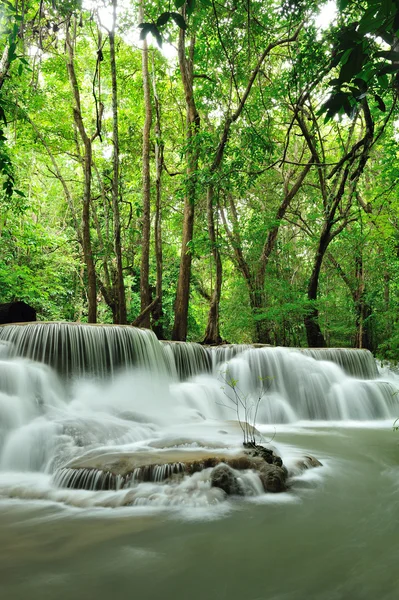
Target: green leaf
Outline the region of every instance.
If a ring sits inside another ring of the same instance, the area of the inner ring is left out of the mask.
[[[342,66],[340,71],[339,78],[342,82],[349,82],[354,76],[358,75],[361,70],[364,63],[367,58],[367,56],[360,45],[358,45],[351,51],[348,57],[346,62]]]
[[[152,23],[143,23],[139,25],[140,29],[141,27],[140,40],[144,40],[146,37],[148,33],[152,32],[152,30],[154,26]]]
[[[155,38],[160,48],[162,48],[162,36],[157,27],[154,25],[152,30],[151,31],[152,34]]]
[[[371,6],[367,8],[361,19],[359,23],[358,29],[358,33],[362,35],[368,33],[372,33],[376,32],[378,28],[383,24],[384,18],[378,18],[376,14],[377,13],[376,6]]]
[[[170,17],[170,12],[163,12],[158,18],[156,24],[159,27],[165,25],[168,21]]]
[[[385,74],[377,74],[378,79],[379,83],[383,89],[387,89],[389,85],[389,81],[387,75]]]
[[[0,120],[3,121],[7,126],[7,121],[5,112],[3,107],[0,104]]]
[[[192,16],[191,15],[195,9],[196,4],[196,0],[187,0],[187,15],[190,16]]]
[[[375,94],[374,98],[377,103],[378,108],[383,112],[386,112],[386,106],[382,98],[377,94]]]
[[[384,58],[393,62],[398,61],[399,61],[399,52],[390,50],[391,51],[380,51],[375,53],[375,56],[378,57]]]
[[[187,28],[187,26],[185,21],[183,17],[179,13],[173,12],[172,11],[171,16],[172,18],[175,22],[182,30],[186,30]]]
[[[389,65],[385,65],[381,68],[379,70],[377,73],[377,76],[382,76],[380,75],[396,73],[399,71],[399,65],[397,64],[391,64]]]
[[[327,121],[332,117],[340,112],[344,112],[350,116],[352,112],[352,107],[349,101],[349,95],[343,91],[339,91],[338,93],[331,95],[321,108],[320,113],[327,112],[325,121]]]
[[[368,87],[367,82],[363,79],[359,77],[356,77],[353,82],[360,90],[365,91],[369,88]]]
[[[186,0],[174,0],[174,2],[176,9],[178,9],[182,7],[185,3]]]

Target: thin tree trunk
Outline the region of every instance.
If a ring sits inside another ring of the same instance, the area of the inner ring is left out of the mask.
[[[372,314],[372,308],[366,299],[366,291],[364,267],[363,262],[362,249],[360,248],[355,259],[355,271],[357,284],[355,292],[353,295],[355,304],[356,318],[356,331],[355,348],[364,348],[373,351],[372,334],[372,322],[371,318]]]
[[[207,191],[207,204],[208,230],[212,251],[215,268],[215,284],[212,293],[205,336],[203,344],[217,345],[221,343],[222,339],[220,335],[219,308],[221,295],[222,281],[222,263],[218,245],[217,235],[215,227],[214,216],[214,186],[210,185]]]
[[[142,50],[142,72],[144,96],[145,114],[145,119],[143,131],[143,145],[142,152],[143,174],[143,204],[142,227],[142,244],[140,286],[141,311],[142,313],[151,302],[151,295],[149,283],[149,260],[150,256],[151,210],[150,167],[150,134],[152,119],[152,113],[150,91],[150,82],[148,64],[148,47],[147,42],[144,38]],[[150,314],[148,311],[141,323],[142,327],[150,328]],[[140,21],[144,20],[144,0],[140,1]]]
[[[229,201],[233,231],[231,231],[222,208],[221,214],[228,238],[234,251],[237,267],[242,274],[247,284],[251,309],[255,322],[255,343],[271,344],[271,333],[270,328],[263,316],[266,302],[265,289],[266,268],[276,243],[281,221],[284,217],[289,206],[301,187],[314,161],[313,156],[299,174],[290,189],[288,179],[284,184],[284,197],[276,213],[276,224],[267,234],[258,263],[257,271],[253,272],[244,257],[239,229],[239,225],[237,212],[233,197],[229,194]]]
[[[315,257],[312,271],[309,282],[307,295],[310,306],[310,308],[304,319],[307,337],[308,347],[326,347],[326,343],[320,328],[318,320],[319,312],[316,304],[318,293],[319,277],[324,257],[331,239],[330,233],[332,224],[326,223],[320,237],[317,251]]]
[[[189,246],[193,238],[195,206],[196,182],[196,173],[198,166],[199,151],[193,142],[200,129],[200,118],[196,108],[193,92],[193,60],[195,40],[191,39],[190,50],[190,57],[186,58],[185,31],[180,28],[178,51],[181,75],[186,101],[186,141],[187,145],[186,158],[187,162],[186,173],[187,178],[185,195],[183,220],[182,243],[179,275],[177,287],[175,306],[175,316],[172,334],[172,340],[185,341],[187,336],[188,309],[189,303],[191,271],[192,256]]]
[[[222,280],[222,263],[217,241],[215,230],[214,207],[214,187],[211,183],[207,192],[207,213],[208,231],[212,249],[212,255],[214,260],[215,272],[215,286],[212,295],[204,343],[216,344],[221,343],[219,315],[219,305],[221,296]],[[258,60],[255,66],[251,72],[245,89],[234,112],[228,115],[225,121],[221,137],[214,156],[210,171],[212,175],[220,169],[229,137],[232,124],[238,121],[249,97],[253,86],[266,58],[274,48],[281,45],[285,45],[296,40],[301,27],[299,27],[292,37],[281,39],[268,45]],[[271,243],[271,247],[274,247],[275,238]]]
[[[75,123],[81,137],[84,147],[84,155],[82,163],[84,182],[82,213],[82,239],[84,259],[86,267],[87,279],[88,317],[88,323],[96,323],[97,317],[97,301],[96,278],[95,266],[93,258],[91,239],[90,224],[91,183],[92,177],[92,143],[95,136],[91,138],[88,136],[83,122],[79,88],[75,71],[73,42],[70,32],[71,24],[69,19],[66,25],[66,45],[68,57],[67,65],[67,69],[74,100],[74,107],[73,111]]]
[[[113,167],[112,190],[113,221],[114,225],[114,245],[116,260],[116,270],[117,306],[116,317],[119,323],[126,324],[126,305],[122,258],[121,235],[121,229],[119,203],[119,138],[118,115],[118,95],[116,67],[115,39],[117,0],[112,0],[113,12],[113,22],[112,29],[109,33],[112,91],[113,140]]]
[[[153,63],[153,92],[155,108],[155,115],[156,117],[154,130],[155,136],[155,158],[156,176],[155,180],[156,198],[154,232],[156,267],[156,296],[159,300],[156,304],[152,313],[153,323],[153,330],[159,339],[164,339],[164,333],[162,320],[163,318],[163,307],[162,303],[163,287],[163,260],[162,237],[162,182],[163,160],[163,147],[161,125],[161,114],[159,98],[157,92],[156,86],[155,69]]]

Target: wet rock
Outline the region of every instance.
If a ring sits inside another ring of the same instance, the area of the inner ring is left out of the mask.
[[[279,467],[283,467],[283,462],[280,456],[274,450],[261,445],[250,442],[243,444],[246,450],[245,450],[248,455],[255,457],[261,457],[266,463],[275,465]]]
[[[245,491],[238,471],[255,471],[259,477],[265,492],[278,493],[286,490],[288,473],[280,458],[273,450],[260,447],[264,450],[250,448],[239,454],[200,448],[190,451],[177,448],[160,451],[129,453],[121,453],[93,450],[57,469],[53,477],[54,483],[60,487],[97,490],[104,489],[119,489],[133,486],[141,482],[174,482],[184,477],[211,468],[211,486],[222,490],[229,495],[245,495]],[[302,469],[321,464],[315,458],[307,456],[301,461]],[[299,466],[295,467],[299,473]]]
[[[273,464],[263,464],[259,469],[259,476],[262,482],[265,492],[278,493],[286,491],[287,487],[286,483],[287,479],[287,470],[283,467]]]
[[[244,495],[244,491],[233,469],[227,465],[223,463],[221,463],[213,469],[211,476],[211,486],[216,487],[221,489],[228,495]]]
[[[306,470],[312,468],[316,468],[322,466],[322,464],[319,460],[314,457],[310,455],[305,455],[304,457],[297,461],[295,465],[298,469],[302,470]]]

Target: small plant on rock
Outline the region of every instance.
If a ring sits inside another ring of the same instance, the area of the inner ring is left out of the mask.
[[[231,404],[221,403],[220,404],[235,411],[237,419],[243,434],[243,444],[245,448],[257,448],[256,435],[259,433],[256,428],[256,423],[260,405],[270,386],[270,378],[260,378],[261,386],[255,398],[250,393],[246,393],[238,386],[238,380],[232,377],[229,370],[221,371],[220,376],[225,385],[221,387]],[[270,441],[276,436],[274,434]],[[228,390],[232,391],[229,395]],[[264,386],[267,381],[267,387]]]

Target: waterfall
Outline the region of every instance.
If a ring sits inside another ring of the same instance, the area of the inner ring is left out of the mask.
[[[257,350],[267,349],[267,346],[236,344],[211,347],[194,343],[178,342],[159,342],[152,331],[120,325],[91,325],[87,324],[34,322],[26,324],[16,324],[0,326],[0,356],[17,356],[24,357],[49,365],[64,377],[112,375],[122,369],[133,366],[141,366],[160,373],[168,373],[177,379],[184,380],[205,372],[212,373],[222,364],[252,349]],[[295,352],[297,357],[297,350],[319,361],[326,361],[338,364],[348,375],[372,380],[378,376],[377,366],[371,353],[367,350],[343,349],[298,349],[292,348],[286,350]]]
[[[368,351],[336,350],[310,350],[237,345],[212,348],[196,344],[159,342],[151,331],[124,326],[82,325],[63,323],[33,323],[0,327],[0,471],[40,471],[50,474],[61,468],[67,474],[70,461],[91,451],[104,454],[136,451],[149,452],[149,443],[165,451],[167,447],[188,448],[225,448],[226,444],[218,432],[216,438],[204,433],[208,424],[227,435],[230,427],[219,423],[236,423],[235,444],[241,437],[240,423],[283,424],[311,421],[343,422],[395,419],[399,413],[398,380],[385,374],[378,378],[374,360]]]
[[[182,380],[204,372],[213,372],[218,366],[251,349],[271,348],[266,345],[232,344],[213,347],[194,343],[178,342],[162,342],[164,355],[170,371]],[[299,351],[319,361],[325,361],[332,362],[340,366],[344,372],[351,376],[368,379],[375,379],[378,375],[377,365],[371,352],[364,349],[330,348],[309,349],[301,348],[290,348],[289,350],[295,352]]]
[[[169,368],[169,372],[173,374],[179,379],[183,380],[203,372],[211,372],[212,364],[211,356],[207,348],[197,343],[175,342],[171,342],[163,341],[162,346],[165,360]]]
[[[8,345],[8,356],[26,357],[49,365],[65,377],[88,375],[109,376],[121,369],[133,366],[142,366],[162,373],[166,371],[164,354],[153,331],[118,325],[93,325],[69,323],[43,323],[0,326],[0,343]]]
[[[213,470],[219,465],[244,495],[260,495],[267,489],[262,471],[243,454],[243,436],[258,441],[262,439],[257,427],[272,425],[277,430],[300,423],[334,423],[394,420],[399,415],[398,377],[385,373],[379,377],[370,352],[338,349],[318,350],[230,345],[215,348],[189,343],[159,342],[151,331],[122,326],[57,323],[31,323],[0,326],[0,493],[3,497],[56,498],[64,502],[96,502],[96,494],[110,493],[100,501],[113,506],[145,504],[211,506],[224,500],[223,491],[212,487]],[[279,445],[278,452],[286,464],[296,465],[292,449]],[[91,493],[87,500],[74,494]],[[41,473],[36,485],[32,477]]]
[[[330,361],[340,366],[346,373],[355,377],[370,379],[375,379],[378,375],[378,371],[376,363],[373,356],[369,350],[361,349],[329,348],[310,349],[300,350],[305,354],[317,360]]]
[[[300,420],[362,420],[385,419],[393,417],[398,409],[398,399],[393,382],[385,380],[359,379],[348,377],[336,363],[319,359],[326,354],[320,352],[318,360],[304,352],[281,348],[264,347],[260,349],[249,349],[217,368],[216,373],[224,383],[224,393],[228,396],[230,404],[234,404],[235,392],[230,382],[237,382],[235,387],[240,400],[244,398],[249,405],[250,414],[259,399],[258,418],[260,422],[271,423],[294,422]],[[369,366],[365,373],[370,377],[371,370]],[[368,362],[370,353],[365,354]],[[360,355],[361,361],[365,355]]]

